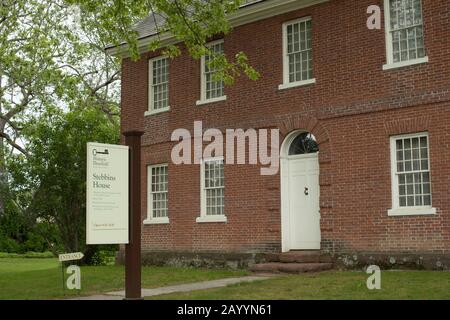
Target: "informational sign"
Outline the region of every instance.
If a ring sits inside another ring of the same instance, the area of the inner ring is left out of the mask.
[[[59,261],[62,262],[69,261],[80,260],[84,257],[83,253],[79,252],[75,252],[77,253],[73,253],[61,254],[59,256]]]
[[[86,233],[87,235],[86,244],[128,244],[129,240],[129,162],[129,147],[125,146],[101,144],[95,143],[87,143],[87,220]]]

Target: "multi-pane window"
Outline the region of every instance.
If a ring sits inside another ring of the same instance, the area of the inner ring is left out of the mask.
[[[394,207],[400,208],[417,207],[431,207],[432,202],[430,172],[429,147],[428,134],[419,134],[393,138],[393,170],[394,186],[397,192],[394,192]]]
[[[384,8],[386,9],[388,14],[387,16],[388,20],[387,24],[388,40],[390,42],[391,48],[388,53],[392,63],[398,63],[426,57],[424,42],[423,20],[421,0],[384,0],[389,6]]]
[[[312,23],[310,18],[303,18],[303,19],[285,24],[285,47],[285,65],[285,83],[292,83],[313,79],[312,62]]]
[[[203,186],[204,206],[203,211],[204,215],[209,216],[220,215],[224,215],[224,163],[223,159],[215,159],[211,160],[205,160],[203,164]]]
[[[219,41],[207,46],[213,54],[204,56],[202,66],[203,70],[202,71],[202,92],[202,99],[206,100],[223,97],[224,95],[224,81],[220,79],[217,79],[217,76],[215,76],[218,71],[217,67],[211,64],[215,56],[221,56],[224,52],[224,41]]]
[[[150,219],[167,218],[168,216],[168,165],[156,165],[149,167],[149,207],[151,215]]]
[[[169,98],[169,61],[167,57],[153,59],[149,61],[150,67],[150,91],[149,95],[150,111],[160,111],[168,109],[169,105],[168,102]]]

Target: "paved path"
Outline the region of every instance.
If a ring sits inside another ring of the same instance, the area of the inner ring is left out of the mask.
[[[270,275],[264,275],[258,276],[250,276],[234,278],[229,278],[185,284],[169,286],[151,289],[142,289],[142,296],[145,297],[155,296],[165,294],[185,292],[215,288],[226,287],[226,286],[245,282],[249,282],[265,280],[270,278]],[[103,295],[97,295],[85,297],[80,297],[72,300],[122,300],[125,295],[125,291],[121,291],[109,292]]]

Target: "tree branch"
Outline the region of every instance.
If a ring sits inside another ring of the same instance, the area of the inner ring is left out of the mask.
[[[6,141],[9,145],[17,150],[23,154],[23,155],[28,156],[28,152],[23,148],[13,141],[9,135],[5,133],[1,132],[0,133],[0,138],[2,138],[6,140]]]
[[[94,88],[90,89],[92,90],[92,95],[94,95],[100,90],[103,88],[108,86],[114,82],[120,79],[119,75],[120,71],[116,71],[112,76],[103,83]]]

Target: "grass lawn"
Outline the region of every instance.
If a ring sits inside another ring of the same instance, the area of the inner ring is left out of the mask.
[[[80,295],[89,295],[124,289],[124,266],[118,266],[81,267],[81,293],[66,290],[64,295],[62,287],[62,274],[60,265],[57,259],[0,258],[0,299],[51,299],[69,297]],[[247,275],[246,271],[213,270],[205,269],[193,269],[162,267],[142,267],[142,288],[151,288],[175,284],[186,283]]]
[[[246,283],[215,289],[204,290],[187,293],[173,294],[157,296],[151,299],[204,299],[211,300],[234,299],[242,299],[257,300],[272,299],[276,300],[283,299],[387,299],[450,299],[450,272],[408,271],[388,271],[382,272],[381,290],[369,291],[366,286],[367,274],[362,272],[347,272],[331,271],[315,274],[309,274],[282,276],[258,282]]]
[[[410,271],[388,271],[382,272],[382,290],[369,291],[366,287],[367,274],[362,272],[351,272],[332,271],[315,274],[280,276],[267,280],[250,283],[245,283],[222,288],[197,291],[192,292],[157,296],[151,299],[248,299],[252,300],[269,299],[450,299],[450,272]],[[88,295],[123,289],[124,285],[124,267],[117,266],[81,267],[82,289],[80,293],[66,290],[64,295],[62,287],[62,279],[60,264],[56,259],[0,258],[0,299],[43,299],[68,298],[79,295]],[[237,276],[247,275],[247,271],[239,271],[158,267],[142,267],[142,288],[152,288],[175,284],[195,282]]]

